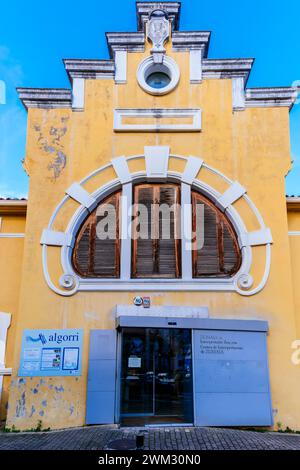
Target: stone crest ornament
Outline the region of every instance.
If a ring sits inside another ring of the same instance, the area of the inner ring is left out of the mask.
[[[148,39],[150,39],[153,45],[151,52],[155,63],[163,63],[163,56],[166,51],[163,46],[165,42],[169,36],[169,21],[166,13],[162,10],[154,10],[149,16],[147,35]]]

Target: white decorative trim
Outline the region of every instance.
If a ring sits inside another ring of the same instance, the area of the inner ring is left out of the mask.
[[[154,95],[163,95],[168,93],[174,89],[177,85],[179,81],[180,77],[180,70],[174,59],[164,55],[162,64],[156,64],[152,56],[150,56],[142,60],[137,70],[137,80],[141,88],[148,93]],[[166,86],[162,88],[157,89],[152,87],[148,85],[146,81],[149,75],[155,71],[160,71],[168,74],[170,79],[170,83]]]
[[[217,201],[217,205],[224,210],[230,205],[232,204],[239,199],[246,193],[246,189],[239,183],[236,180],[223,194]]]
[[[131,131],[140,132],[161,132],[165,131],[174,132],[197,132],[201,131],[201,109],[175,108],[160,108],[144,109],[138,108],[132,109],[126,108],[128,109],[114,109],[114,131],[121,132],[127,132]],[[123,124],[123,118],[127,117],[134,118],[143,120],[144,118],[155,119],[155,122],[150,124],[146,124],[139,122],[136,124]],[[159,120],[168,118],[173,120],[178,118],[178,124],[173,122],[161,124]],[[193,120],[191,124],[181,123],[180,119],[191,118]]]
[[[126,159],[124,156],[123,156],[112,159],[112,163],[114,170],[116,173],[121,183],[122,185],[131,181],[131,176]]]
[[[113,79],[114,77],[115,66],[113,60],[84,59],[63,59],[66,71],[71,82],[71,84],[74,78],[93,79]]]
[[[125,50],[129,52],[144,52],[145,48],[145,37],[144,33],[138,32],[107,32],[106,37],[110,55],[112,58],[117,50]]]
[[[191,185],[194,181],[201,168],[203,164],[203,160],[200,158],[192,156],[189,156],[187,160],[181,180],[185,183]]]
[[[122,189],[121,204],[121,246],[120,269],[120,276],[121,280],[125,281],[129,281],[131,277],[131,253],[132,243],[131,234],[132,212],[132,182],[123,185]]]
[[[72,290],[76,284],[74,276],[70,274],[65,273],[60,277],[59,281],[59,285],[65,289],[70,290]]]
[[[84,109],[85,99],[85,82],[84,78],[73,78],[72,83],[72,106],[73,110],[82,110]]]
[[[191,49],[189,54],[190,56],[190,83],[200,83],[202,80],[202,49],[196,50]]]
[[[242,236],[241,240],[242,244],[242,246],[256,246],[269,244],[273,243],[273,241],[271,231],[269,228],[263,228],[263,229],[255,231],[249,232],[245,232]]]
[[[74,237],[69,233],[54,231],[55,230],[44,229],[41,237],[40,244],[44,245],[53,246],[61,246],[59,247],[66,246],[73,247],[74,245]]]
[[[74,183],[65,191],[68,196],[69,196],[80,204],[87,208],[91,212],[97,203],[95,199],[79,184],[78,183]]]
[[[12,375],[12,368],[0,367],[0,400],[1,402],[1,388],[2,390],[1,381],[2,377],[1,376],[8,376]]]
[[[290,236],[300,236],[300,231],[289,231],[288,234]]]
[[[187,52],[193,50],[197,50],[202,49],[202,57],[207,57],[208,52],[208,48],[211,34],[209,31],[176,31],[178,30],[172,32],[172,48],[174,52]]]
[[[233,77],[232,80],[232,96],[233,110],[244,110],[245,108],[245,93],[244,89],[245,85],[245,81],[243,77]]]
[[[255,107],[287,107],[291,109],[298,97],[299,91],[299,87],[295,86],[290,87],[277,87],[251,88],[247,88],[245,92],[246,108]]]
[[[24,238],[25,236],[25,234],[23,233],[1,233],[0,236],[0,238]]]
[[[124,274],[124,279],[99,279],[79,278],[72,268],[72,246],[65,244],[61,247],[61,263],[64,275],[60,277],[64,281],[60,283],[62,289],[57,288],[52,281],[48,271],[47,254],[47,245],[43,245],[42,252],[42,259],[45,279],[50,289],[59,295],[66,296],[74,295],[78,291],[125,291],[129,292],[162,291],[209,291],[236,292],[241,295],[248,296],[256,294],[263,289],[269,277],[271,260],[271,241],[270,231],[266,227],[262,217],[258,210],[246,193],[241,196],[249,206],[258,222],[260,230],[248,233],[244,224],[236,209],[231,204],[227,207],[226,214],[236,230],[242,254],[242,263],[240,269],[232,278],[216,279],[211,278],[199,279],[166,279],[162,280],[144,279],[134,279],[126,280]],[[252,262],[252,246],[263,243],[266,247],[265,269],[263,276],[259,283],[251,289],[254,281],[250,273]],[[71,233],[76,235],[81,225],[88,215],[87,209],[83,206],[79,206],[75,212],[68,225],[65,235],[69,237]],[[92,196],[98,203],[110,194],[120,188],[120,179],[116,178],[95,191]],[[223,196],[217,191],[199,179],[195,179],[192,185],[215,203]],[[235,183],[219,171],[203,163],[204,168],[218,177],[230,187]],[[70,196],[65,196],[56,208],[51,217],[48,226],[50,233],[57,216],[64,205],[68,200]],[[92,178],[113,165],[113,162],[97,169],[83,179],[79,184],[83,185]],[[165,176],[168,181],[181,182],[183,173],[168,170]],[[145,170],[130,174],[130,181],[143,182],[148,176]],[[145,155],[135,155],[127,157],[122,157],[126,162],[135,159],[145,158]],[[187,163],[190,158],[178,155],[170,155]],[[152,175],[152,179],[161,181],[162,177]],[[123,190],[126,192],[127,181]],[[128,192],[131,185],[127,184]]]
[[[209,318],[209,311],[208,307],[204,306],[197,307],[193,306],[173,306],[175,305],[151,306],[146,311],[143,307],[132,305],[126,305],[116,304],[114,311],[116,317],[123,316],[148,316],[160,317],[197,318]]]
[[[3,383],[3,376],[6,375],[11,375],[12,370],[10,369],[12,368],[6,368],[5,365],[6,342],[7,338],[7,331],[10,325],[11,321],[11,314],[2,312],[0,312],[0,404],[1,402]]]
[[[138,31],[145,31],[146,27],[146,24],[149,20],[149,16],[152,11],[156,9],[161,9],[167,13],[169,21],[171,22],[172,30],[179,30],[180,9],[181,5],[180,2],[137,2],[136,7],[137,25]]]
[[[235,77],[243,77],[245,85],[246,84],[254,62],[254,59],[250,58],[226,59],[209,59],[205,58],[202,62],[203,75],[203,79],[231,79]]]
[[[169,146],[144,146],[144,152],[146,164],[146,171],[147,177],[161,177],[165,178],[167,174],[170,149]]]
[[[133,292],[161,292],[204,291],[219,292],[235,291],[234,278],[229,280],[211,279],[193,279],[190,281],[185,281],[182,279],[163,279],[163,283],[161,279],[156,281],[147,279],[132,279],[128,281],[123,281],[119,279],[112,280],[110,279],[79,279],[78,291],[111,291],[122,292],[126,291]]]
[[[191,188],[190,184],[185,184],[187,183],[183,182],[181,184],[181,248],[182,256],[181,254],[182,264],[182,278],[185,282],[187,280],[192,281],[192,253],[191,249],[192,231],[192,216],[191,193]]]
[[[166,16],[166,12],[161,11],[161,15],[153,15],[150,13],[147,25],[146,32],[147,38],[152,42],[153,46],[150,52],[153,56],[154,62],[156,63],[160,63],[163,61],[164,55],[166,51],[163,46],[169,37],[169,22]]]
[[[116,50],[115,53],[115,82],[118,84],[122,84],[126,83],[127,79],[127,51],[125,50]]]
[[[11,321],[11,314],[9,313],[0,312],[0,367],[4,369],[5,359],[6,341],[7,335],[7,331],[10,325]]]
[[[26,109],[31,108],[43,108],[47,109],[62,108],[71,108],[72,102],[72,95],[71,90],[67,89],[42,88],[17,88],[17,92],[21,101]]]

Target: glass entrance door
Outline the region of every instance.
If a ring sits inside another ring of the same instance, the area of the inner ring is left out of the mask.
[[[130,328],[123,328],[122,333],[121,398],[120,412],[122,425],[193,423],[193,398],[191,330],[187,329]]]

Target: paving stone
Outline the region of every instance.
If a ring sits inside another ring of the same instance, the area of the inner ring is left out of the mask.
[[[70,450],[101,450],[110,442],[117,439],[135,439],[136,435],[143,433],[145,437],[145,450],[205,450],[269,450],[273,449],[292,450],[300,450],[300,435],[292,435],[273,433],[265,433],[232,429],[191,427],[187,428],[180,427],[176,428],[153,428],[146,430],[142,428],[123,428],[117,429],[106,426],[95,426],[43,433],[25,433],[7,434],[0,431],[0,450],[57,450],[61,449]]]

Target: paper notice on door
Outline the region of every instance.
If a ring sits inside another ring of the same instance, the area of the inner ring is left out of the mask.
[[[130,356],[128,359],[128,368],[140,368],[141,366],[141,358],[139,357],[134,356]]]

